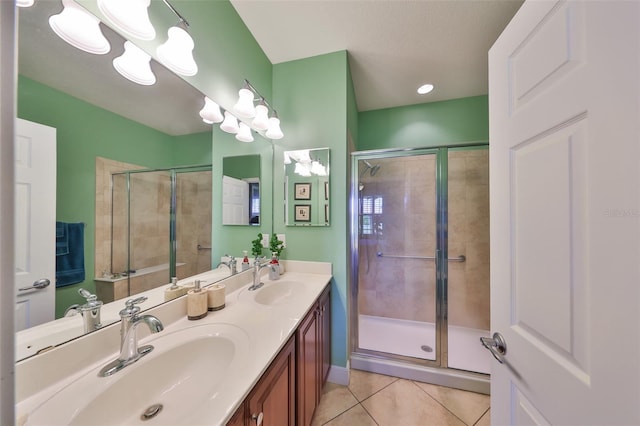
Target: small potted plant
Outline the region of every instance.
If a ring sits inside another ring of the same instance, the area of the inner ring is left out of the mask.
[[[279,279],[279,275],[283,272],[282,270],[282,266],[279,262],[279,258],[281,254],[284,249],[284,243],[278,239],[275,233],[270,237],[269,247],[272,254],[271,262],[272,266],[270,270],[270,279]]]
[[[262,245],[262,233],[258,233],[256,239],[251,242],[252,244],[251,254],[257,259],[262,253],[263,248]]]

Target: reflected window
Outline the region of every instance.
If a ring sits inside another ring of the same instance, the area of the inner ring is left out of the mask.
[[[362,213],[360,222],[362,227],[361,231],[362,235],[372,235],[377,229],[378,235],[382,235],[383,225],[382,219],[383,207],[383,196],[364,196],[362,199]]]

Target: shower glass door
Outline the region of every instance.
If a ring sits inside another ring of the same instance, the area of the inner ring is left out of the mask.
[[[362,353],[407,358],[430,364],[438,362],[436,323],[438,307],[436,301],[436,247],[437,237],[436,220],[437,150],[422,150],[403,153],[359,157],[354,167],[353,207],[357,212],[353,229],[358,229],[357,240],[353,242],[357,256],[357,350]]]

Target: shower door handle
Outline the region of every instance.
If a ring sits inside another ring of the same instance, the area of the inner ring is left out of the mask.
[[[503,357],[507,354],[507,346],[503,336],[499,333],[495,332],[492,338],[486,337],[481,337],[480,340],[482,345],[491,352],[494,357],[501,365],[504,361]]]

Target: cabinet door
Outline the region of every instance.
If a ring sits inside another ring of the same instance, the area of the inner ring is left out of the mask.
[[[249,414],[245,424],[256,426],[295,426],[295,341],[291,339],[277,357],[254,388],[248,398]]]
[[[319,324],[320,326],[320,334],[321,372],[320,376],[321,380],[320,387],[320,396],[322,392],[322,388],[326,382],[331,364],[331,310],[330,285],[319,298],[319,309],[321,320]]]
[[[245,424],[245,403],[243,403],[237,410],[230,420],[226,423],[226,426],[244,426]]]
[[[316,407],[319,401],[319,385],[318,376],[319,372],[318,329],[318,310],[316,304],[303,320],[297,331],[297,350],[298,396],[297,400],[298,422],[299,426],[306,426],[310,424]]]

